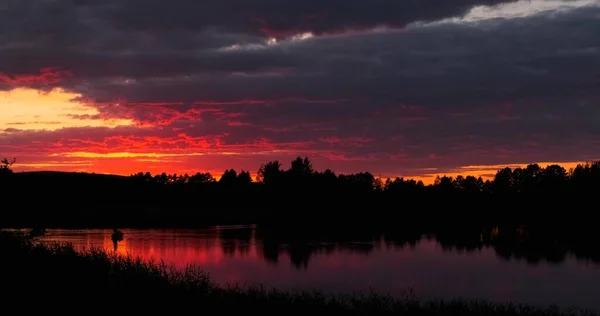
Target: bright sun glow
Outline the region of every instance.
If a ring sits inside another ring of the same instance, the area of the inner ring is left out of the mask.
[[[462,177],[471,176],[482,177],[483,180],[493,180],[494,176],[498,170],[508,167],[512,169],[519,168],[523,168],[527,167],[528,163],[522,163],[521,164],[491,165],[464,166],[448,172],[437,172],[437,168],[424,169],[425,173],[421,176],[407,177],[406,178],[423,181],[424,184],[432,184],[437,176],[446,176],[451,177],[464,176]],[[550,165],[559,165],[566,169],[567,173],[571,169],[576,167],[579,164],[585,164],[585,162],[539,162],[538,165],[544,168]]]
[[[122,125],[134,125],[133,121],[125,119],[103,119],[98,117],[99,112],[94,108],[73,100],[81,96],[80,95],[67,92],[61,89],[55,89],[49,92],[42,92],[32,89],[21,88],[8,91],[0,91],[0,105],[2,108],[2,116],[0,116],[0,132],[6,129],[31,130],[45,130],[54,131],[62,128],[75,127],[114,127]]]

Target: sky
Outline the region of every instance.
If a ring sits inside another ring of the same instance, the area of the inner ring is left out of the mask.
[[[15,171],[47,170],[78,171],[127,175],[141,171],[176,173],[210,172],[218,176],[226,169],[257,171],[261,163],[279,159],[286,167],[295,156],[308,156],[317,170],[329,168],[339,173],[369,171],[377,176],[418,178],[430,183],[436,174],[470,174],[488,177],[501,167],[534,163],[560,163],[567,167],[600,157],[600,0],[286,0],[105,0],[101,1],[39,0],[4,0],[0,5],[0,157],[16,158]]]

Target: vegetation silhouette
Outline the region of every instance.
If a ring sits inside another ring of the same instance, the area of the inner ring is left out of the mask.
[[[35,227],[39,230],[52,227],[172,227],[254,223],[258,225],[257,236],[263,240],[261,251],[268,262],[277,262],[281,251],[287,251],[296,267],[307,268],[311,255],[320,251],[332,251],[341,245],[368,248],[385,231],[386,241],[399,245],[412,245],[424,235],[433,235],[443,247],[470,251],[493,246],[499,256],[507,259],[520,258],[532,263],[542,260],[559,263],[569,253],[581,259],[597,261],[600,257],[595,246],[600,239],[596,227],[596,203],[592,200],[600,187],[600,162],[579,165],[570,171],[556,165],[543,168],[536,164],[514,169],[506,168],[499,170],[493,180],[487,181],[473,177],[440,177],[431,185],[401,178],[381,180],[368,173],[337,175],[330,169],[320,173],[314,170],[309,159],[297,157],[286,171],[278,161],[267,162],[258,169],[258,182],[253,182],[248,171],[226,170],[218,182],[210,174],[176,175],[141,173],[126,177],[90,174],[45,172],[13,173],[10,167],[16,161],[4,159],[0,168],[3,204],[13,206],[0,212],[0,223],[6,227]],[[240,251],[238,245],[229,245],[231,251]],[[339,242],[341,237],[358,243]],[[334,236],[338,244],[328,243]],[[248,245],[248,241],[241,241],[240,245]]]
[[[596,204],[593,198],[600,188],[600,161],[580,165],[568,171],[557,164],[542,168],[534,163],[524,168],[505,168],[498,171],[491,181],[471,176],[439,177],[430,185],[402,178],[380,179],[367,172],[352,174],[337,174],[331,170],[315,171],[309,159],[297,157],[286,171],[279,161],[271,161],[259,166],[257,181],[253,181],[248,171],[226,170],[218,182],[209,172],[190,175],[138,173],[127,177],[122,176],[82,173],[50,172],[12,172],[10,167],[16,161],[4,159],[0,168],[0,188],[4,195],[3,203],[12,207],[0,213],[0,223],[6,227],[188,227],[218,224],[261,224],[325,226],[334,231],[341,226],[355,224],[367,225],[384,223],[433,230],[450,225],[456,229],[504,224],[555,227],[579,232],[592,230]]]
[[[13,175],[14,172],[12,171],[11,166],[16,163],[16,159],[8,160],[10,159],[4,158],[0,161],[0,181],[7,181],[9,177]]]
[[[593,311],[579,309],[537,308],[532,306],[511,304],[495,304],[490,302],[457,300],[451,301],[422,301],[409,292],[403,297],[396,298],[371,292],[361,295],[330,295],[318,292],[286,292],[258,287],[216,286],[204,272],[193,266],[178,270],[170,266],[112,254],[96,249],[90,249],[84,252],[77,252],[69,245],[37,243],[31,236],[0,230],[0,247],[7,259],[0,261],[0,278],[4,287],[11,290],[3,292],[3,305],[6,309],[23,307],[23,295],[34,304],[27,307],[29,312],[74,312],[84,306],[93,306],[95,313],[114,313],[117,306],[119,313],[165,313],[185,313],[197,307],[235,313],[276,313],[290,315],[304,315],[311,313],[354,315],[512,315],[560,316],[565,315],[596,315]],[[56,304],[67,298],[78,304]]]

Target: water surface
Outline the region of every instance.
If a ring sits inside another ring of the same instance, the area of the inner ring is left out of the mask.
[[[212,279],[219,284],[239,282],[283,289],[320,289],[324,291],[340,293],[374,290],[399,295],[411,287],[418,297],[429,299],[442,298],[458,298],[521,302],[543,306],[555,304],[566,307],[575,305],[600,310],[600,265],[590,260],[578,260],[569,255],[556,262],[541,260],[520,260],[487,246],[468,251],[440,245],[434,238],[425,238],[407,243],[394,242],[381,235],[370,240],[338,241],[284,242],[260,236],[253,227],[234,227],[230,226],[198,230],[170,229],[133,230],[124,228],[125,239],[118,243],[117,252],[149,259],[163,260],[178,267],[195,264],[210,273]],[[78,249],[97,246],[115,252],[111,236],[112,230],[49,230],[44,239],[71,243]]]

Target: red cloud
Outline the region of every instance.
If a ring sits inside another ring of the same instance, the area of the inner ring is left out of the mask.
[[[370,161],[373,161],[377,159],[374,155],[360,156],[350,156],[342,153],[328,152],[327,152],[322,154],[323,157],[331,161],[335,161],[338,162],[342,161],[347,162]]]
[[[72,76],[72,72],[60,70],[50,67],[41,69],[39,74],[35,74],[21,75],[10,76],[0,73],[0,81],[14,88],[21,87],[44,86],[53,86],[59,83],[66,77]]]
[[[201,121],[205,119],[208,114],[220,121],[224,121],[226,126],[245,126],[251,124],[242,120],[243,113],[238,111],[231,111],[231,106],[250,105],[269,106],[286,103],[325,104],[332,104],[348,101],[341,99],[310,99],[293,97],[259,100],[209,101],[198,101],[189,103],[179,102],[131,102],[121,99],[111,103],[97,103],[93,100],[89,99],[81,98],[78,101],[95,107],[100,111],[99,118],[114,119],[130,119],[143,126],[170,126],[174,123],[180,120],[195,121]],[[81,119],[87,119],[87,116],[82,116]]]
[[[185,134],[180,134],[174,137],[140,136],[129,135],[127,136],[109,136],[99,139],[71,138],[54,142],[50,144],[53,153],[70,152],[87,152],[103,154],[114,152],[129,152],[134,153],[139,152],[162,153],[168,153],[177,152],[181,153],[201,151],[218,150],[220,141],[218,137],[191,137]]]
[[[363,145],[371,143],[375,140],[374,139],[366,137],[350,137],[346,138],[332,137],[327,137],[325,138],[321,138],[319,139],[321,142],[333,145],[347,146],[360,147],[365,146]]]
[[[305,154],[309,155],[321,152],[322,151],[314,147],[314,143],[309,141],[273,142],[265,138],[260,138],[242,143],[226,143],[227,134],[220,135],[192,136],[185,133],[175,133],[169,130],[158,130],[153,128],[136,130],[136,129],[79,128],[57,132],[33,132],[21,131],[12,135],[15,145],[9,146],[0,146],[1,151],[7,151],[19,155],[27,155],[36,154],[41,157],[56,154],[60,155],[74,153],[88,153],[102,155],[114,153],[135,153],[193,155],[232,155]],[[142,135],[147,132],[151,135]]]
[[[260,26],[259,30],[265,35],[268,37],[277,38],[283,38],[295,35],[297,32],[294,30],[277,30],[269,26],[266,20],[258,16],[254,16],[250,18],[250,20],[259,24]]]

